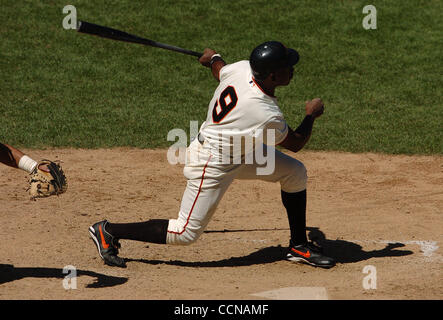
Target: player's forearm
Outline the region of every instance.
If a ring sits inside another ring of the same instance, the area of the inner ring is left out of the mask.
[[[304,144],[308,141],[311,135],[314,121],[316,119],[311,115],[306,115],[301,124],[299,125],[295,131],[300,137],[304,142]]]
[[[0,143],[0,162],[6,165],[17,168],[18,166],[18,162],[23,155],[20,151],[6,144],[4,144]]]
[[[296,130],[289,129],[287,138],[280,145],[285,148],[293,152],[297,152],[301,150],[306,144],[309,140],[312,132],[313,124],[315,119],[312,115],[307,115],[302,122],[297,128]]]
[[[33,171],[37,164],[37,162],[25,154],[21,151],[9,145],[0,143],[0,162],[11,167],[21,169],[29,173]]]
[[[220,71],[226,64],[219,53],[218,55],[215,50],[208,48],[207,47],[204,51],[203,55],[199,58],[199,62],[204,66],[210,68],[212,74],[217,81],[220,81]]]
[[[220,81],[220,71],[226,64],[224,60],[219,56],[217,56],[211,59],[211,61],[210,66],[212,74],[217,81]]]

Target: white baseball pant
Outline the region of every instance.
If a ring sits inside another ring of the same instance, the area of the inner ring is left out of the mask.
[[[257,175],[257,164],[221,164],[210,154],[206,140],[203,144],[195,138],[187,149],[187,162],[183,171],[188,181],[183,195],[178,218],[169,220],[166,243],[178,245],[188,245],[196,241],[203,232],[213,215],[224,194],[234,179],[258,179],[270,182],[280,182],[282,191],[293,193],[305,190],[307,182],[307,172],[303,163],[270,146],[265,146],[269,152],[275,152],[275,169],[273,173],[268,175]]]

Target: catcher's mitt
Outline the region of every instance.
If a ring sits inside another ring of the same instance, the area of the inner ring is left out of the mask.
[[[53,195],[58,195],[65,192],[67,189],[67,181],[63,171],[59,163],[54,162],[49,160],[41,160],[30,174],[29,184],[29,194],[31,195],[31,199],[46,197]],[[40,168],[46,164],[48,172]]]

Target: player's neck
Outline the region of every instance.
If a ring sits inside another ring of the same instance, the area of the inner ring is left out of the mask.
[[[272,97],[275,97],[275,86],[267,81],[267,79],[263,80],[260,80],[254,79],[255,82],[264,93]]]

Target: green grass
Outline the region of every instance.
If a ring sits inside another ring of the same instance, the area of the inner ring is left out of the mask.
[[[442,53],[442,2],[436,0],[370,1],[377,9],[377,30],[366,30],[362,28],[363,8],[369,1],[260,1],[196,0],[156,1],[101,1],[70,1],[77,9],[78,19],[109,26],[159,41],[198,51],[210,46],[221,53],[228,63],[247,58],[252,48],[263,41],[275,39],[297,49],[301,55],[294,82],[289,86],[277,89],[280,105],[290,125],[296,127],[303,117],[305,100],[320,96],[326,103],[326,112],[316,123],[308,149],[415,154],[443,154]],[[208,70],[200,66],[196,58],[159,49],[98,38],[62,28],[64,1],[1,1],[0,52],[0,141],[19,147],[35,148],[54,147],[92,148],[126,146],[145,148],[166,147],[173,143],[166,139],[168,131],[179,127],[189,132],[189,121],[204,121],[208,104],[216,85]]]

